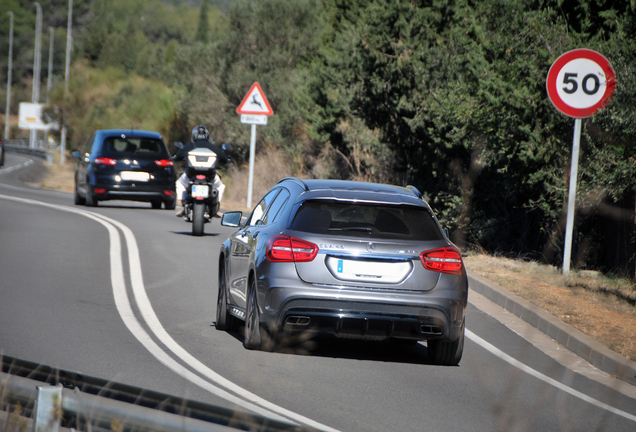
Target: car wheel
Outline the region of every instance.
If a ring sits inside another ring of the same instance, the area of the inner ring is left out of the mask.
[[[252,279],[250,285],[247,304],[244,339],[243,343],[245,348],[252,350],[256,350],[260,349],[262,340],[261,336],[260,319],[258,308],[256,292],[256,286],[255,279]]]
[[[427,342],[429,358],[434,365],[455,366],[459,364],[462,356],[464,343],[465,325],[465,320],[460,335],[457,340],[453,341],[437,340],[431,340]]]
[[[93,207],[98,205],[98,201],[95,197],[92,191],[92,187],[89,185],[87,185],[86,192],[86,197],[85,202],[86,206]]]
[[[176,207],[176,199],[174,199],[170,200],[164,201],[164,206],[166,210],[174,210]]]
[[[77,186],[77,181],[75,182],[74,193],[74,204],[77,205],[85,205],[86,201],[85,198],[81,197],[79,194]]]
[[[151,205],[152,209],[161,209],[162,203],[162,201],[151,201]]]
[[[225,280],[225,263],[222,262],[219,269],[218,294],[216,316],[216,329],[219,330],[234,331],[237,327],[237,319],[229,313],[227,305],[227,294]]]

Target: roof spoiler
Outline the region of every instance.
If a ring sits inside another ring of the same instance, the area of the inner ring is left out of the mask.
[[[407,185],[407,189],[408,187],[418,198],[422,199],[423,197],[419,190],[414,186],[412,185]]]
[[[282,179],[278,182],[279,184],[284,181],[292,181],[299,185],[305,192],[309,191],[309,188],[307,184],[301,180],[295,177],[287,177]]]

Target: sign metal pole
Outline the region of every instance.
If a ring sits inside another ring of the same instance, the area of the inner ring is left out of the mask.
[[[578,171],[578,165],[582,120],[578,117],[575,121],[575,124],[573,140],[573,146],[571,166],[569,186],[569,191],[566,228],[566,234],[563,263],[563,275],[568,276],[570,268],[571,255],[573,231],[575,208]]]
[[[549,70],[546,82],[546,88],[550,100],[557,109],[564,114],[575,119],[572,156],[569,184],[569,192],[567,208],[566,237],[564,246],[563,267],[563,275],[568,276],[570,270],[575,212],[578,166],[582,120],[594,114],[600,109],[604,108],[612,97],[616,84],[615,74],[608,60],[597,52],[587,49],[576,49],[565,53],[555,60]]]
[[[251,124],[250,154],[249,161],[249,175],[246,208],[251,208],[252,204],[253,182],[255,158],[256,124],[267,125],[267,116],[274,114],[258,82],[255,82],[250,89],[237,109],[236,112],[241,115],[241,122],[247,124]]]
[[[249,178],[248,182],[247,205],[246,203],[247,208],[251,208],[252,204],[253,177],[254,166],[255,160],[255,152],[256,130],[256,124],[251,124],[250,154],[249,161]]]

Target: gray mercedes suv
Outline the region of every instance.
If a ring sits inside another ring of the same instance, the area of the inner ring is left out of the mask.
[[[416,188],[336,180],[303,180],[286,177],[267,193],[244,221],[241,212],[228,212],[223,215],[222,225],[238,228],[223,244],[220,251],[216,327],[220,330],[236,330],[244,320],[244,346],[249,349],[271,348],[272,341],[281,340],[280,335],[301,332],[323,332],[342,337],[376,340],[387,339],[401,343],[427,342],[429,362],[443,365],[458,365],[463,352],[468,283],[460,252],[449,240],[430,207]]]

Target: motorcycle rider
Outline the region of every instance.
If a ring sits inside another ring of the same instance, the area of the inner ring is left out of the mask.
[[[223,164],[229,163],[229,159],[225,154],[222,148],[215,146],[210,140],[210,135],[208,130],[202,125],[198,125],[193,128],[191,137],[192,141],[180,148],[173,158],[174,161],[182,161],[186,158],[189,151],[195,148],[203,147],[212,150],[217,156],[218,161]],[[183,204],[187,196],[187,190],[190,180],[185,170],[176,182],[176,189],[177,199],[181,199],[182,203],[176,214],[177,217],[182,217],[185,212],[185,208]],[[222,182],[220,177],[217,173],[214,180],[213,187],[218,190],[219,203],[221,202],[225,186]],[[216,214],[212,216],[218,217]]]

